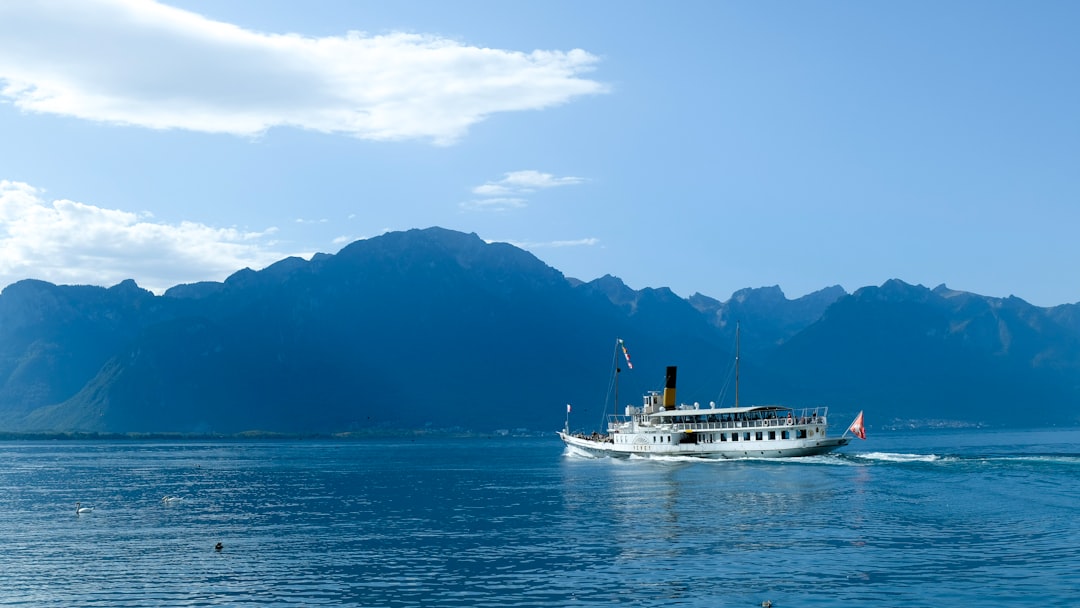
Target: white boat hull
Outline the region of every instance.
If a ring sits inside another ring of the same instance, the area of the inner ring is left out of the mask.
[[[560,437],[566,445],[594,456],[662,458],[667,457],[694,457],[708,459],[781,458],[813,456],[829,453],[849,443],[850,437],[748,441],[713,443],[654,443],[650,441],[630,441],[622,443],[559,432]],[[650,435],[640,434],[644,439]]]

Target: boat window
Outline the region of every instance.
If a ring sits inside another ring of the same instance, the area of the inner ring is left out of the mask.
[[[790,439],[790,431],[782,431],[781,438],[787,440],[785,439]]]
[[[731,436],[731,440],[734,441],[738,441],[739,439],[739,434],[737,433],[732,433]]]
[[[763,434],[761,431],[757,431],[759,432],[756,432],[755,439],[759,441],[763,439]]]
[[[750,441],[751,437],[751,433],[749,432],[745,432],[744,435],[743,439],[746,441]]]
[[[769,439],[771,440],[775,440],[776,438],[776,432],[774,431],[769,431]]]

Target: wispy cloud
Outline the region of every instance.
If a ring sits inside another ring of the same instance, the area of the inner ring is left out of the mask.
[[[533,170],[523,170],[521,171],[507,172],[501,180],[486,183],[473,189],[473,193],[482,196],[505,196],[509,195],[531,193],[537,190],[561,186],[574,185],[584,182],[584,178],[574,177],[557,177],[551,174]]]
[[[41,190],[24,183],[0,180],[0,286],[26,278],[34,278],[61,284],[89,284],[109,286],[131,277],[143,287],[159,293],[173,285],[204,280],[219,280],[244,267],[261,268],[289,255],[310,257],[311,253],[287,253],[275,250],[274,227],[259,232],[209,226],[194,222],[171,224],[154,222],[149,215],[99,207],[69,200],[46,201]]]
[[[599,244],[599,239],[594,237],[572,240],[561,240],[541,242],[517,241],[507,241],[511,244],[522,249],[551,248],[576,247],[585,246],[594,246]]]
[[[504,211],[509,209],[520,208],[527,206],[527,202],[524,198],[504,197],[496,197],[492,198],[474,199],[460,203],[460,207],[464,210],[475,211]]]
[[[604,84],[582,77],[593,69],[599,58],[583,50],[526,52],[476,47],[433,35],[398,33],[373,35],[352,31],[339,36],[317,38],[291,34],[263,34],[149,0],[53,0],[49,2],[0,2],[0,94],[25,111],[71,116],[96,121],[161,129],[175,129],[253,136],[280,125],[374,140],[428,139],[438,144],[452,144],[472,126],[494,113],[548,108],[579,96],[606,92]]]
[[[505,173],[502,179],[485,183],[472,189],[472,193],[480,197],[461,203],[460,208],[467,210],[478,210],[499,211],[527,206],[527,201],[524,196],[542,189],[581,184],[587,180],[579,177],[560,177],[534,170],[524,170]]]

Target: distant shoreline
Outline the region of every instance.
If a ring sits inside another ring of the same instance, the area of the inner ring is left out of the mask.
[[[285,440],[294,441],[317,440],[334,440],[347,441],[392,438],[412,438],[436,436],[442,438],[479,438],[541,436],[550,434],[554,437],[554,432],[525,430],[480,432],[456,429],[452,430],[381,429],[377,430],[340,432],[304,432],[292,433],[261,431],[247,431],[235,433],[134,432],[128,433],[88,432],[0,432],[0,441],[100,441],[174,440],[178,441],[237,440]]]

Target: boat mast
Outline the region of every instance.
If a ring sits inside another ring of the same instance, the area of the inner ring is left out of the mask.
[[[621,370],[618,361],[618,350],[620,343],[617,339],[615,355],[615,368],[614,391],[613,416],[618,416],[618,405],[619,401],[618,399],[619,377]]]
[[[628,369],[633,369],[629,354],[626,348],[625,344],[621,338],[617,338],[615,346],[614,358],[615,364],[615,376],[614,380],[615,398],[613,414],[617,418],[619,405],[618,396],[618,385],[619,375],[621,372],[621,368],[619,364],[619,350],[621,349],[626,361]]]

